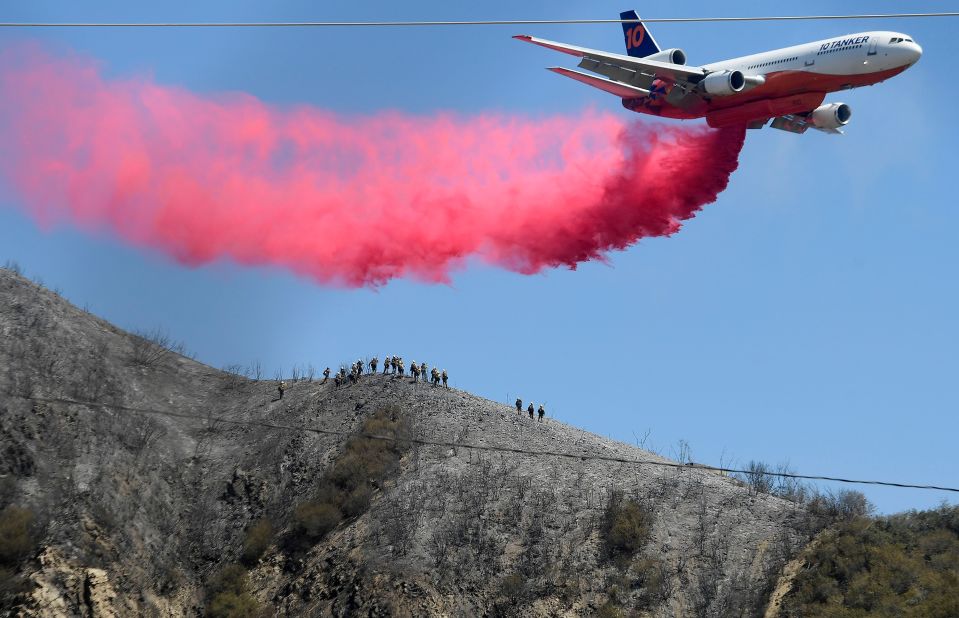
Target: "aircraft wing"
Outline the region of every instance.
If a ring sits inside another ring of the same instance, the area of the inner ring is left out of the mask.
[[[692,85],[698,83],[708,73],[701,68],[651,60],[606,52],[557,42],[526,35],[517,35],[513,38],[582,58],[579,66],[588,70],[608,76],[616,81],[625,82],[640,88],[648,87],[655,78],[679,85]]]

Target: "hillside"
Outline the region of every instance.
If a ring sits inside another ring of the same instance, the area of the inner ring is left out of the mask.
[[[359,384],[340,387],[307,380],[290,383],[284,399],[276,401],[276,383],[220,371],[126,333],[8,270],[0,270],[0,495],[4,606],[15,615],[255,615],[551,615],[761,616],[779,571],[817,529],[806,508],[709,471],[420,444],[426,442],[486,444],[524,451],[547,450],[661,461],[660,456],[551,420],[536,424],[507,405],[390,376],[364,376]],[[339,432],[329,433],[226,423],[220,418]],[[396,436],[393,442],[358,438],[363,431]],[[52,401],[59,399],[111,404],[107,407]],[[142,408],[181,416],[142,413]]]
[[[827,529],[796,558],[804,567],[797,572],[790,592],[784,599],[779,615],[783,618],[800,618],[806,616],[820,616],[834,618],[854,618],[860,616],[891,616],[925,618],[953,618],[959,615],[959,506],[944,505],[931,511],[905,513],[879,518],[856,517]]]

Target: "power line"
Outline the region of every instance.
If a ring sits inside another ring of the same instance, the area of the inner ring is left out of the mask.
[[[61,27],[82,28],[211,28],[234,27],[242,28],[261,27],[400,27],[527,25],[586,24],[657,23],[747,22],[830,20],[923,18],[946,17],[959,17],[959,12],[928,12],[924,13],[901,13],[822,15],[707,17],[623,19],[495,20],[455,20],[445,21],[435,20],[413,21],[321,21],[259,22],[0,22],[0,27],[55,28]]]
[[[438,446],[452,448],[462,448],[536,456],[547,456],[571,459],[599,461],[635,465],[644,465],[686,469],[693,469],[749,475],[761,475],[795,479],[827,481],[851,484],[871,485],[913,489],[924,489],[959,493],[959,488],[885,481],[848,479],[839,477],[808,475],[783,472],[761,472],[714,466],[622,458],[590,453],[576,453],[547,450],[532,450],[509,447],[437,440],[429,440],[414,438],[400,438],[360,432],[350,432],[299,425],[290,425],[260,421],[240,420],[210,415],[202,416],[168,411],[62,398],[19,397],[23,399],[49,403],[59,403],[119,410],[136,413],[157,415],[194,420],[201,420],[247,426],[347,437],[359,436],[371,439],[395,442],[405,442],[426,446]]]

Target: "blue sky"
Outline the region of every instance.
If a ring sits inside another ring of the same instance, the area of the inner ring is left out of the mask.
[[[528,277],[476,264],[458,272],[450,286],[398,281],[376,291],[324,288],[279,270],[242,268],[225,262],[193,270],[101,235],[66,228],[38,229],[9,189],[0,185],[0,260],[12,259],[78,304],[128,329],[163,327],[211,366],[260,361],[269,372],[311,362],[320,368],[360,356],[395,354],[447,368],[454,385],[492,399],[545,401],[550,414],[589,430],[631,442],[650,431],[649,444],[670,455],[680,439],[688,441],[696,462],[788,461],[798,472],[956,486],[959,482],[955,443],[959,434],[957,242],[958,217],[952,187],[957,129],[949,114],[957,96],[952,35],[959,19],[894,21],[651,25],[660,45],[683,47],[691,65],[860,30],[887,29],[911,33],[926,51],[919,64],[887,83],[827,97],[853,105],[854,117],[844,137],[751,131],[730,188],[673,238],[647,240],[600,263]],[[574,60],[509,39],[520,32],[619,52],[622,42],[618,24],[466,28],[103,30],[0,31],[0,45],[31,37],[99,59],[109,75],[143,74],[202,93],[241,91],[274,103],[305,103],[344,113],[396,109],[414,113],[502,111],[536,115],[600,108],[630,117],[614,98],[543,70]],[[3,20],[296,20],[612,18],[628,6],[612,3],[361,3],[336,2],[74,3],[31,0],[3,3]],[[764,2],[690,2],[668,9],[635,7],[654,16],[749,15],[789,12]],[[882,512],[935,506],[948,493],[864,488]],[[959,10],[959,2],[845,2],[841,12]],[[835,2],[807,2],[803,13],[836,13]]]

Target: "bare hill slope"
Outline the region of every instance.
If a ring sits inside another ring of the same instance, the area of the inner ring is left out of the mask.
[[[781,566],[809,538],[808,519],[803,508],[774,496],[755,494],[732,479],[706,471],[417,444],[410,440],[498,445],[522,451],[550,450],[659,461],[659,456],[552,420],[536,424],[510,407],[463,392],[410,383],[409,378],[364,375],[359,384],[337,388],[314,380],[291,383],[284,398],[276,402],[276,382],[239,378],[172,352],[164,353],[7,270],[0,270],[0,467],[5,522],[26,517],[24,547],[3,553],[5,584],[0,596],[15,615],[277,615],[594,615],[760,615]],[[338,431],[333,434],[223,423],[221,417]],[[401,439],[392,443],[354,437],[360,432],[385,429]],[[128,408],[173,412],[189,418],[142,413]],[[65,403],[60,399],[111,404],[117,408]]]

